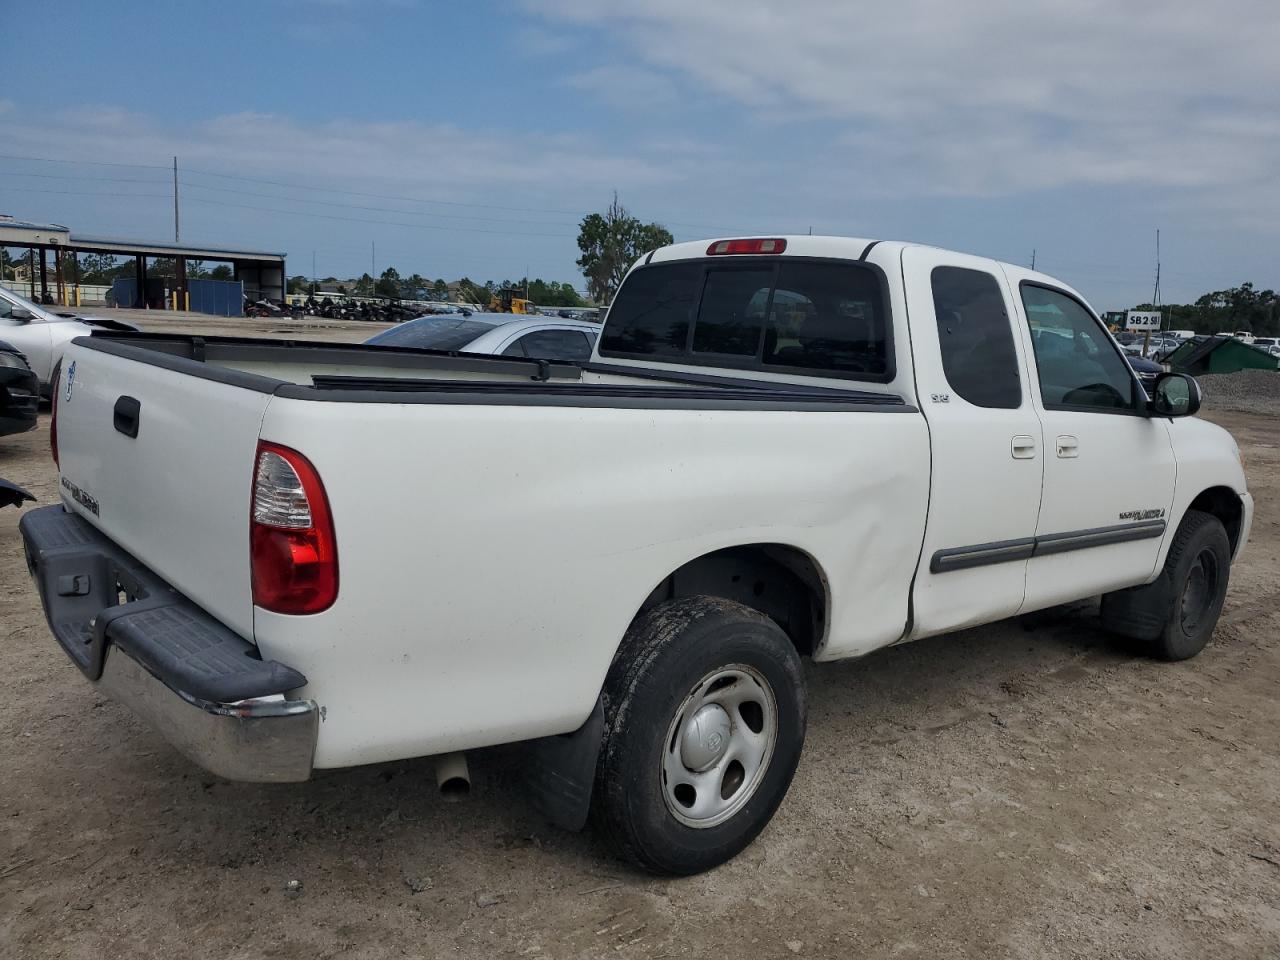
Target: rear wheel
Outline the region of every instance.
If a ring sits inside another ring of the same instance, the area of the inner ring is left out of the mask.
[[[1150,585],[1103,596],[1102,615],[1104,627],[1136,642],[1142,651],[1157,658],[1173,661],[1187,659],[1199,653],[1208,644],[1221,613],[1228,585],[1231,554],[1230,542],[1221,521],[1213,515],[1193,510],[1187,513],[1176,532],[1160,577]]]
[[[664,603],[641,615],[629,631],[605,684],[605,729],[597,771],[591,815],[598,832],[620,856],[655,873],[692,874],[723,863],[745,848],[766,825],[787,792],[803,746],[807,708],[799,660],[794,646],[774,621],[749,608],[717,597],[690,597]]]

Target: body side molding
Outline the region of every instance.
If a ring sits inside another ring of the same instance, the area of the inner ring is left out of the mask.
[[[1010,540],[978,544],[936,551],[930,560],[930,573],[939,573],[1072,551],[1163,536],[1167,525],[1165,520],[1161,519]]]

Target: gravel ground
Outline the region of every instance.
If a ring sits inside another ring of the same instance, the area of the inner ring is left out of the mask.
[[[247,958],[406,957],[679,957],[1158,958],[1202,960],[1280,957],[1280,590],[1274,577],[1280,546],[1280,456],[1273,418],[1211,412],[1242,444],[1258,509],[1252,543],[1237,567],[1214,644],[1196,660],[1173,665],[1129,658],[1107,642],[1090,602],[886,650],[856,662],[806,666],[811,708],[810,737],[794,785],[773,823],[741,857],[712,873],[683,880],[643,877],[610,860],[591,836],[559,833],[530,812],[512,771],[515,749],[473,753],[474,794],[466,804],[444,804],[436,794],[430,763],[413,761],[336,772],[296,785],[234,784],[202,774],[121,706],[99,696],[53,644],[20,555],[17,509],[0,516],[0,955],[6,958],[197,957]],[[56,490],[44,417],[38,432],[0,440],[0,472],[52,503]]]
[[[1203,375],[1196,378],[1202,389],[1204,406],[1209,409],[1235,411],[1271,415],[1280,414],[1280,372],[1259,370],[1245,370],[1236,373]]]

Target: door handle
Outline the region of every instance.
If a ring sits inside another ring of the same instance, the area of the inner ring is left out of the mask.
[[[113,417],[114,428],[119,432],[130,438],[137,438],[140,424],[140,402],[135,398],[122,394],[114,404]]]
[[[1056,445],[1056,450],[1058,458],[1074,458],[1078,457],[1078,441],[1076,437],[1068,435],[1062,435],[1057,438]]]
[[[1016,459],[1031,459],[1035,457],[1036,453],[1036,443],[1035,438],[1029,435],[1017,435],[1012,438],[1011,445],[1011,449],[1012,457]]]

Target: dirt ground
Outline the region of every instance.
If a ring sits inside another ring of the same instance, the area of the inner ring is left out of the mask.
[[[121,706],[99,697],[51,640],[21,558],[17,509],[0,512],[0,957],[476,957],[626,957],[1249,958],[1280,957],[1280,589],[1275,576],[1280,545],[1280,433],[1273,418],[1214,412],[1242,445],[1258,507],[1251,546],[1233,573],[1227,607],[1212,646],[1195,661],[1174,665],[1129,658],[1107,643],[1092,603],[891,649],[856,662],[806,666],[811,693],[810,737],[795,783],[770,828],[736,861],[701,877],[676,880],[641,876],[607,857],[591,836],[559,833],[530,812],[512,771],[515,749],[472,754],[473,792],[467,803],[445,804],[436,794],[430,762],[415,761],[330,773],[299,785],[236,785],[202,774]],[[0,440],[0,475],[22,483],[47,504],[57,499],[45,417],[38,432]]]

